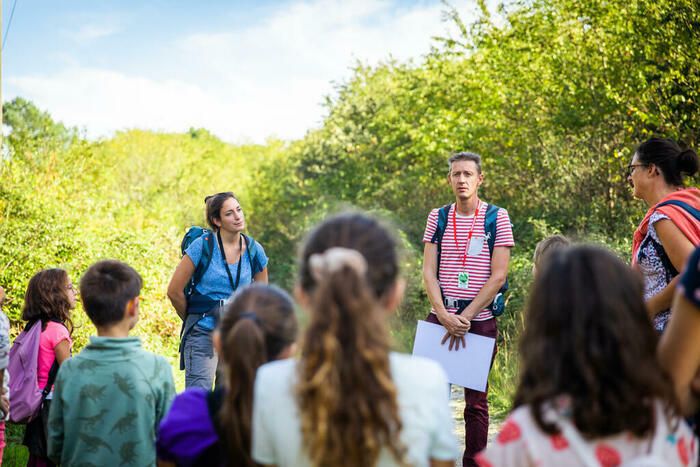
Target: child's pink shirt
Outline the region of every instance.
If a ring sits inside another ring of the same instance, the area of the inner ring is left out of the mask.
[[[41,334],[40,339],[38,358],[38,370],[37,374],[38,386],[43,389],[47,383],[50,370],[56,357],[55,352],[55,347],[65,339],[72,348],[72,341],[68,330],[63,324],[51,321],[49,321]]]

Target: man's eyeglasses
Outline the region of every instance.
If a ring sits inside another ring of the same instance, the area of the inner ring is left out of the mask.
[[[647,164],[629,164],[627,167],[625,174],[627,176],[624,178],[630,177],[635,169],[638,167],[645,167],[649,165]]]

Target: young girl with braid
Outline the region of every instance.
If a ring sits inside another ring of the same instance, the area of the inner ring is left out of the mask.
[[[392,352],[387,320],[400,304],[405,284],[399,277],[396,244],[391,234],[374,219],[358,213],[340,215],[326,220],[311,233],[302,250],[296,295],[299,302],[309,312],[310,318],[299,359],[275,362],[260,367],[255,384],[252,455],[255,461],[266,466],[335,466],[356,467],[389,466],[452,466],[458,453],[449,406],[446,376],[437,363]]]
[[[288,294],[277,287],[259,284],[253,284],[241,290],[226,308],[214,337],[214,346],[223,363],[225,378],[225,386],[212,392],[196,387],[189,388],[176,397],[169,413],[161,423],[157,442],[158,466],[233,466],[250,467],[258,465],[252,460],[250,453],[251,422],[253,387],[258,367],[269,361],[286,358],[291,355],[297,331],[297,325],[292,301]]]

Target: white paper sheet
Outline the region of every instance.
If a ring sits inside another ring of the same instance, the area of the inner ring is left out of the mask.
[[[484,392],[486,387],[491,360],[495,343],[495,339],[474,334],[466,333],[466,348],[460,347],[459,351],[449,350],[449,341],[441,346],[441,341],[446,331],[443,326],[419,320],[414,343],[413,354],[434,360],[441,364],[447,374],[449,383]]]

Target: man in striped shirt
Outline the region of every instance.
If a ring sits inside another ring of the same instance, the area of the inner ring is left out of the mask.
[[[441,243],[440,263],[438,268],[438,247],[435,234],[437,228],[439,208],[433,209],[429,215],[423,240],[424,244],[423,278],[432,309],[426,320],[444,326],[447,330],[450,349],[464,346],[464,337],[467,332],[494,338],[498,337],[496,321],[488,308],[506,280],[511,248],[514,244],[511,224],[506,209],[498,209],[496,220],[496,233],[493,252],[489,253],[488,240],[489,233],[485,232],[485,217],[488,204],[478,198],[478,189],[484,178],[481,168],[481,158],[477,153],[461,152],[453,155],[448,159],[449,167],[447,178],[456,198],[455,203],[451,205]],[[486,447],[488,434],[488,411],[487,394],[465,388],[465,449],[463,460],[463,467],[477,466],[474,456]]]

